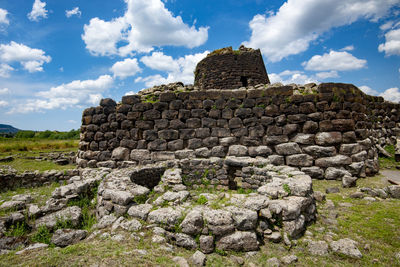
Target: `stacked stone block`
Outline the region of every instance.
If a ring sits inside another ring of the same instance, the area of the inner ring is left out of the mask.
[[[121,103],[117,103],[110,99],[103,99],[99,106],[86,109],[83,113],[79,150],[77,162],[81,167],[90,166],[104,166],[104,162],[112,162],[111,166],[118,166],[121,161],[132,161],[132,164],[145,164],[167,160],[234,156],[267,158],[271,164],[297,167],[314,178],[341,179],[344,170],[355,176],[361,177],[374,174],[379,170],[376,145],[394,144],[398,132],[399,112],[399,104],[384,102],[383,98],[365,95],[354,85],[328,83],[317,85],[313,84],[304,86],[280,86],[260,85],[243,89],[225,90],[190,91],[179,85],[179,90],[172,88],[158,93],[156,101],[148,101],[148,95],[136,95],[124,96]],[[224,172],[215,176],[227,175]]]

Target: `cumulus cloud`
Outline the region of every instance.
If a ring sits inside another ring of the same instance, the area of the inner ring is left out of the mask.
[[[390,88],[381,93],[380,93],[376,90],[375,90],[368,86],[364,85],[363,86],[359,86],[359,90],[360,89],[365,93],[369,95],[378,96],[376,95],[382,96],[385,100],[393,102],[398,103],[400,102],[400,91],[398,87],[396,87]]]
[[[4,24],[8,25],[9,23],[9,21],[7,17],[8,13],[8,11],[4,9],[0,8],[0,24]]]
[[[359,90],[360,89],[366,94],[375,96],[378,95],[378,91],[375,90],[369,87],[370,86],[362,85],[364,86],[359,86]]]
[[[278,74],[274,73],[269,74],[269,78],[271,83],[275,83],[279,82],[283,84],[289,84],[293,83],[298,84],[305,84],[314,82],[315,83],[319,83],[317,79],[313,77],[307,76],[304,72],[300,71],[294,71],[286,70]]]
[[[381,92],[380,96],[384,97],[385,100],[393,102],[398,103],[400,102],[400,93],[399,88],[395,87],[394,88],[390,88],[386,90],[382,93]]]
[[[193,83],[194,79],[194,74],[193,72],[198,62],[204,58],[210,51],[204,51],[206,52],[190,55],[186,55],[177,59],[173,59],[171,56],[165,55],[161,52],[154,52],[149,56],[145,56],[140,59],[141,63],[142,62],[148,67],[155,70],[167,72],[166,78],[158,74],[146,77],[140,77],[135,80],[135,82],[144,82],[147,87],[162,84],[168,84],[168,83],[180,81],[184,83]]]
[[[35,1],[33,4],[32,11],[27,15],[30,21],[39,21],[41,17],[42,18],[47,18],[48,9],[47,11],[45,7],[46,6],[46,2],[42,2],[39,0],[35,0]]]
[[[333,50],[328,53],[322,55],[316,55],[312,57],[309,61],[301,63],[306,70],[323,71],[330,71],[328,70],[340,71],[357,70],[366,67],[367,61],[363,59],[359,59],[355,57],[351,54],[345,51],[339,52]]]
[[[8,113],[20,113],[39,112],[44,110],[63,109],[74,107],[80,107],[87,104],[96,105],[102,97],[102,93],[110,88],[113,83],[113,78],[109,75],[103,75],[94,80],[76,80],[69,83],[60,85],[56,87],[52,87],[50,90],[38,92],[35,96],[38,98],[34,99],[30,99],[25,102],[12,108]]]
[[[4,107],[8,106],[8,102],[4,101],[5,100],[0,100],[0,108],[3,107]]]
[[[385,43],[383,43],[378,46],[378,51],[380,52],[384,52],[386,56],[399,55],[400,55],[400,28],[399,28],[388,31],[385,35]]]
[[[128,58],[124,60],[117,62],[110,68],[110,71],[114,73],[114,77],[119,77],[123,79],[130,76],[134,76],[134,75],[142,70],[139,66],[138,62],[136,58],[130,59],[132,58]]]
[[[243,43],[247,46],[259,48],[269,61],[276,62],[291,55],[298,54],[307,50],[311,42],[317,40],[319,36],[333,28],[351,24],[360,19],[368,19],[375,22],[387,14],[392,7],[400,4],[400,0],[328,0],[324,1],[318,0],[287,0],[279,9],[277,12],[268,12],[268,14],[258,14],[248,23],[251,30],[251,35],[250,40]]]
[[[10,77],[10,72],[14,70],[15,69],[10,66],[10,65],[3,63],[1,64],[0,65],[0,77],[6,78]]]
[[[10,44],[0,44],[0,59],[4,62],[11,63],[15,62],[19,62],[24,68],[30,72],[34,72],[43,71],[43,64],[51,62],[51,57],[46,55],[44,50],[39,49],[31,48],[23,44],[19,44],[11,40]],[[1,70],[5,71],[4,73],[6,74],[13,70],[13,68],[6,64],[2,64],[0,68],[0,77],[2,72]]]
[[[9,93],[9,89],[7,88],[3,88],[1,89],[0,90],[0,95],[8,94]]]
[[[174,46],[184,46],[191,48],[204,44],[208,37],[208,27],[202,27],[198,28],[185,24],[180,16],[175,16],[167,9],[162,1],[158,0],[125,0],[128,9],[122,17],[115,18],[110,21],[105,21],[96,17],[90,20],[89,24],[84,26],[84,31],[82,38],[86,45],[86,48],[94,55],[108,56],[113,55],[125,56],[130,55],[134,52],[151,52],[155,46],[173,45]]]
[[[74,8],[70,10],[66,10],[65,13],[67,18],[69,18],[74,15],[79,16],[77,17],[81,17],[81,13],[82,14],[80,10],[79,11],[79,7],[74,7]]]
[[[341,51],[353,51],[354,50],[354,46],[352,45],[348,45],[350,46],[347,46],[341,49]]]

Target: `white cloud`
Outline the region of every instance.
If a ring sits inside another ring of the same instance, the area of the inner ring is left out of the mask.
[[[138,62],[136,58],[130,59],[132,58],[127,58],[127,59],[115,63],[110,69],[110,71],[112,71],[114,75],[114,77],[119,77],[123,79],[130,76],[134,76],[134,75],[142,70],[139,66]]]
[[[359,86],[359,90],[360,89],[366,94],[370,95],[374,95],[374,96],[378,95],[378,91],[375,90],[369,87],[370,86],[362,85],[364,86]]]
[[[67,18],[69,18],[74,15],[79,16],[77,17],[81,17],[81,13],[82,14],[80,10],[79,11],[79,7],[76,7],[70,10],[66,10],[65,13]]]
[[[341,52],[333,51],[333,50],[328,53],[322,55],[316,55],[312,57],[309,61],[301,63],[306,70],[323,71],[327,71],[331,70],[340,71],[357,70],[366,67],[367,61],[363,59],[359,59],[355,57],[351,54],[345,51]]]
[[[0,89],[0,95],[8,94],[9,93],[9,89],[7,88],[2,88],[4,89]]]
[[[204,44],[208,37],[208,27],[202,27],[198,28],[185,24],[180,16],[174,17],[172,13],[166,9],[163,2],[159,0],[124,0],[127,4],[127,10],[123,17],[114,18],[110,21],[105,21],[96,17],[90,20],[89,24],[84,26],[84,33],[82,36],[87,48],[92,54],[104,56],[116,55],[125,56],[130,55],[134,52],[151,52],[155,46],[173,45],[174,46],[184,46],[191,48]]]
[[[31,72],[43,71],[43,64],[51,62],[51,57],[45,55],[45,51],[39,49],[31,48],[23,44],[19,44],[11,40],[10,44],[0,44],[0,59],[5,62],[9,63],[18,62],[27,70]],[[1,69],[5,69],[6,73],[12,70],[13,70],[11,66],[11,70],[8,65],[2,63],[0,70],[2,74]]]
[[[386,57],[387,56],[396,55],[400,55],[400,28],[396,29],[395,29],[388,31],[385,35],[385,43],[380,44],[378,48],[379,52],[385,52]]]
[[[339,76],[337,72],[338,71],[331,71],[327,72],[322,72],[316,73],[316,77],[322,80],[329,78],[338,78]]]
[[[395,87],[394,88],[390,88],[385,91],[379,95],[385,98],[385,100],[393,102],[398,103],[400,102],[400,93],[399,88]]]
[[[4,101],[5,100],[0,100],[0,108],[3,107],[4,107],[8,106],[8,102]]]
[[[159,74],[150,76],[144,78],[140,77],[135,80],[135,82],[144,82],[147,87],[150,87],[155,85],[164,84],[180,81],[187,84],[189,83],[193,83],[194,79],[194,74],[193,72],[198,62],[204,58],[210,51],[204,51],[206,52],[190,55],[186,55],[177,59],[173,59],[172,57],[165,55],[161,52],[154,52],[149,56],[145,56],[141,58],[141,61],[147,66],[155,70],[167,72],[167,77],[164,77]]]
[[[110,75],[103,75],[94,80],[76,80],[69,83],[54,87],[47,91],[41,91],[36,94],[37,99],[29,99],[24,103],[18,105],[11,109],[8,113],[18,113],[39,112],[44,110],[59,109],[64,109],[74,107],[81,107],[82,105],[93,104],[93,105],[97,104],[102,97],[101,93],[102,93],[112,87],[113,79]]]
[[[393,26],[394,22],[395,21],[387,21],[387,22],[380,26],[380,29],[383,31],[385,31],[389,29]]]
[[[314,82],[315,83],[319,83],[318,80],[313,77],[310,77],[303,72],[301,71],[292,71],[286,70],[278,74],[274,73],[268,74],[271,83],[275,83],[279,82],[283,84],[289,84],[293,83],[298,84],[305,84]]]
[[[129,91],[125,93],[125,96],[129,95],[133,95],[137,94],[133,91]]]
[[[354,50],[354,46],[352,45],[348,45],[350,46],[347,46],[341,49],[341,51],[353,51]]]
[[[27,15],[30,21],[39,21],[41,17],[42,18],[47,18],[47,14],[48,12],[45,7],[46,6],[46,2],[42,2],[39,0],[35,0],[35,2],[33,4],[32,11]]]
[[[13,68],[7,64],[2,63],[1,65],[0,63],[0,77],[6,78],[10,77],[10,72],[14,70],[14,68]]]
[[[78,122],[74,120],[68,120],[67,122],[69,123],[76,124]]]
[[[392,7],[400,4],[400,0],[327,0],[323,1],[319,0],[287,0],[279,9],[277,12],[269,12],[267,15],[263,14],[258,14],[248,23],[252,33],[249,41],[243,43],[247,46],[261,49],[263,53],[269,61],[276,62],[291,55],[298,54],[307,50],[311,42],[317,40],[319,36],[333,28],[351,24],[360,19],[368,19],[375,22],[380,18],[387,14]]]
[[[9,23],[9,21],[7,17],[8,13],[8,11],[4,9],[0,8],[0,24],[4,24],[8,25]]]
[[[179,66],[178,61],[174,60],[171,56],[165,55],[161,52],[153,52],[151,56],[145,56],[141,58],[141,61],[147,66],[153,69],[163,71],[179,71]]]

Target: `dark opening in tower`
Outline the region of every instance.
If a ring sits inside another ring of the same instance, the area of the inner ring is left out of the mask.
[[[241,81],[243,87],[247,87],[248,85],[248,78],[245,76],[241,76],[240,82]]]

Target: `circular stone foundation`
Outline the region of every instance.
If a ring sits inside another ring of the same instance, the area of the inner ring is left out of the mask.
[[[217,158],[193,160],[167,161],[160,164],[140,166],[113,170],[106,176],[99,186],[98,195],[97,214],[100,225],[112,217],[124,216],[142,220],[143,223],[162,228],[162,232],[155,235],[155,239],[164,239],[170,243],[189,249],[199,249],[208,254],[216,249],[221,250],[247,251],[256,250],[265,242],[279,242],[287,237],[295,239],[301,236],[308,225],[315,220],[316,208],[313,194],[311,177],[295,168],[286,166],[273,166],[263,159],[255,159],[244,157],[228,157],[224,159]],[[160,182],[155,186],[155,180]]]

